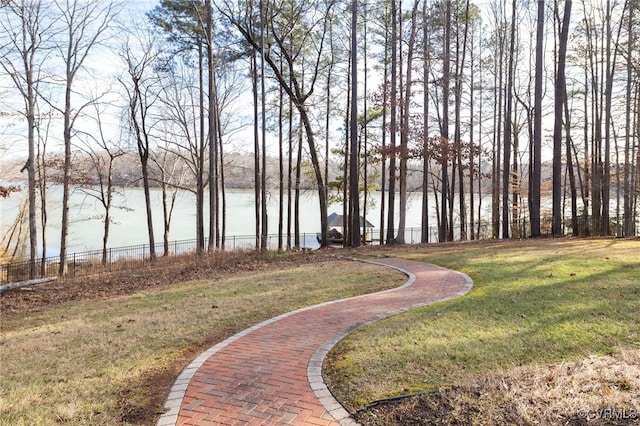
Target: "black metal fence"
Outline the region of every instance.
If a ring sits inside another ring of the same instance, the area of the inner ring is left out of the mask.
[[[69,254],[66,260],[66,276],[77,276],[109,271],[128,270],[151,262],[151,252],[149,244],[143,244],[109,249],[105,252],[101,250],[88,251]],[[54,256],[35,260],[36,275],[31,274],[32,261],[14,262],[0,265],[0,285],[5,284],[58,276],[61,256]],[[197,239],[172,241],[167,244],[157,243],[154,247],[155,256],[171,256],[197,252]],[[474,226],[474,230],[457,228],[453,229],[453,240],[468,239],[485,240],[494,238],[491,224],[486,221]],[[223,245],[225,250],[250,250],[256,248],[256,237],[252,235],[226,237]],[[515,221],[510,228],[510,238],[524,238],[530,235],[531,226],[528,221]],[[422,242],[422,230],[419,226],[405,229],[404,243],[409,244],[417,244]],[[316,233],[302,233],[300,237],[300,248],[313,249],[319,247]],[[278,234],[268,234],[267,239],[267,247],[274,250],[279,248],[280,239]],[[369,230],[366,240],[375,245],[380,244],[380,230]],[[438,228],[430,226],[427,241],[438,242]],[[551,220],[544,220],[541,224],[542,235],[551,235]],[[585,236],[589,226],[588,219],[579,223],[578,236]],[[569,223],[565,222],[562,227],[565,233],[574,234]],[[291,248],[296,245],[292,238],[290,242]],[[286,250],[286,239],[282,244]]]
[[[96,273],[126,270],[149,263],[152,257],[149,244],[142,244],[115,248],[109,248],[106,252],[102,250],[87,251],[68,254],[65,267],[66,275],[71,277]],[[37,259],[33,262],[29,260],[0,264],[0,284],[12,283],[58,276],[60,267],[60,255]],[[154,244],[154,253],[156,257],[193,253],[197,251],[197,239],[172,241],[167,244],[161,243]],[[230,236],[225,238],[224,249],[233,251],[247,249],[254,249],[256,244],[256,236]],[[315,233],[302,233],[300,237],[300,246],[307,248],[315,248],[319,246]],[[278,249],[278,234],[272,234],[267,236],[267,244],[270,249]],[[35,275],[31,273],[32,265],[36,271]]]

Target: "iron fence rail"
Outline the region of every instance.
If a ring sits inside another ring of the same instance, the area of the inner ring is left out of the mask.
[[[152,257],[149,244],[141,244],[101,250],[96,250],[74,253],[67,256],[66,270],[67,276],[77,276],[107,271],[127,270],[150,262]],[[36,275],[31,274],[32,261],[22,261],[0,264],[0,284],[14,283],[57,276],[61,260],[59,256],[35,259]],[[196,239],[171,241],[165,246],[165,242],[154,244],[155,256],[171,256],[196,252],[198,247]],[[256,249],[256,235],[241,235],[239,236],[228,236],[217,245],[227,250],[241,250]],[[524,238],[530,235],[530,223],[526,221],[517,221],[512,224],[510,238]],[[474,228],[473,237],[478,240],[493,239],[491,223],[482,222]],[[405,230],[404,240],[405,244],[417,244],[422,242],[422,227],[412,227]],[[311,249],[319,247],[316,233],[301,233],[299,247],[307,249]],[[267,248],[274,250],[279,247],[281,237],[277,234],[268,234],[267,239]],[[380,230],[373,229],[368,231],[367,241],[375,245],[380,244],[381,239]],[[470,229],[463,230],[459,227],[454,229],[453,236],[454,241],[462,239],[464,233],[467,240],[473,235]],[[432,242],[438,241],[438,228],[430,226],[427,241]],[[541,230],[543,235],[551,235],[551,221],[542,221]],[[582,221],[579,226],[578,234],[584,236],[589,227],[588,221]],[[574,233],[570,226],[565,223],[564,233]],[[294,248],[296,244],[292,237],[289,245]],[[282,243],[286,248],[286,235]]]

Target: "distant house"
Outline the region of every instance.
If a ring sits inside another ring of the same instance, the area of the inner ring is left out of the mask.
[[[327,217],[328,235],[328,244],[342,244],[344,240],[343,234],[344,232],[344,216],[334,212]],[[364,222],[366,228],[365,235],[362,236],[362,241],[366,244],[372,242],[371,233],[371,229],[375,227],[371,222],[367,221],[364,217],[360,216],[360,228]],[[321,234],[317,233],[317,238],[320,243],[321,240]]]

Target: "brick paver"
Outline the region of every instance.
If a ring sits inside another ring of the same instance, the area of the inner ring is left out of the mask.
[[[380,258],[376,263],[402,270],[410,277],[403,286],[390,290],[322,304],[285,314],[252,327],[209,349],[193,361],[177,379],[165,404],[166,413],[159,419],[158,426],[175,425],[341,425],[356,424],[331,394],[321,378],[322,359],[334,344],[351,331],[363,325],[415,307],[459,296],[468,292],[472,284],[466,275],[433,265],[395,258]]]

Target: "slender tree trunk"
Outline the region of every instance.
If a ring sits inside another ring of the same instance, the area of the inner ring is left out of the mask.
[[[330,56],[330,61],[327,72],[327,84],[325,96],[326,96],[325,113],[325,151],[324,172],[325,180],[327,184],[325,187],[325,195],[328,200],[329,192],[329,168],[330,146],[330,137],[331,115],[332,105],[331,90],[331,86],[333,83],[333,68],[335,64],[335,50],[333,36],[333,25],[330,21],[329,28]]]
[[[423,141],[423,149],[422,156],[423,164],[422,171],[423,175],[422,184],[422,206],[421,229],[421,243],[429,243],[429,193],[428,188],[429,166],[429,152],[428,148],[429,142],[429,83],[428,79],[430,70],[430,59],[429,55],[430,35],[427,11],[427,2],[424,0],[422,9],[423,21]]]
[[[591,166],[589,135],[589,106],[588,75],[587,59],[585,57],[584,72],[584,81],[585,93],[583,106],[584,110],[584,127],[583,131],[584,145],[584,169],[585,181],[583,186],[584,190],[583,201],[583,222],[584,232],[583,236],[588,237],[590,234],[589,218],[590,214],[591,199],[590,195],[591,187]]]
[[[408,147],[410,124],[410,108],[412,93],[412,79],[413,57],[415,46],[415,41],[417,30],[417,24],[416,24],[419,1],[415,0],[411,15],[411,26],[408,44],[405,89],[401,136],[400,159],[400,193],[399,220],[398,231],[395,239],[397,243],[404,244],[405,238],[407,207],[408,161],[409,151]]]
[[[206,138],[205,123],[205,107],[204,96],[205,92],[204,81],[204,49],[202,45],[202,41],[198,38],[198,65],[199,103],[198,107],[199,113],[199,136],[196,137],[197,142],[197,151],[196,192],[196,197],[197,249],[197,254],[203,254],[205,245],[204,216],[204,190],[205,180],[204,171]]]
[[[541,165],[542,127],[542,107],[543,85],[544,61],[544,27],[545,7],[544,0],[538,0],[537,5],[536,57],[535,62],[534,114],[534,133],[533,148],[530,154],[530,160],[532,167],[532,173],[530,191],[530,205],[531,237],[539,237],[541,233]]]
[[[219,159],[218,163],[219,165],[216,169],[216,185],[217,187],[219,182],[219,189],[215,192],[220,197],[215,203],[220,206],[220,213],[217,217],[216,227],[219,231],[219,237],[217,232],[216,237],[216,246],[219,246],[223,250],[225,249],[226,229],[226,192],[224,158],[224,151],[222,142],[221,127],[219,114],[215,114],[218,122],[217,128],[218,130],[218,147],[219,151],[218,158]],[[218,111],[217,106],[215,111]],[[221,243],[218,245],[218,240]]]
[[[278,96],[278,169],[279,183],[278,187],[279,193],[279,200],[278,207],[279,211],[278,218],[278,251],[281,252],[284,250],[283,238],[284,222],[284,188],[285,184],[284,169],[284,91],[280,86]],[[282,68],[282,60],[280,64]]]
[[[368,128],[369,122],[368,99],[368,87],[367,83],[369,78],[368,69],[368,44],[367,7],[365,6],[363,13],[364,28],[363,41],[363,48],[364,52],[363,63],[364,69],[363,94],[364,92],[363,101],[363,153],[358,153],[362,158],[363,189],[364,188],[362,208],[362,217],[364,220],[360,223],[362,240],[362,244],[367,244],[367,214],[369,190],[369,178],[368,174],[369,166],[368,143],[369,141]]]
[[[447,240],[448,236],[447,204],[448,185],[449,135],[449,107],[450,63],[450,49],[452,4],[450,0],[447,0],[445,16],[443,74],[443,106],[441,136],[442,151],[441,170],[441,195],[442,199],[440,209],[441,209],[439,229],[439,241],[443,242]]]
[[[508,74],[506,94],[506,105],[504,123],[504,150],[502,184],[502,238],[510,238],[509,207],[509,193],[511,177],[510,168],[511,162],[512,140],[512,124],[513,86],[513,79],[515,63],[515,46],[516,12],[517,4],[515,0],[512,3],[511,33],[508,66]]]
[[[629,8],[629,14],[627,22],[627,30],[629,39],[626,54],[627,58],[626,93],[625,126],[624,166],[624,183],[623,187],[624,197],[624,205],[623,209],[624,221],[624,236],[628,237],[635,235],[635,217],[632,209],[634,193],[632,191],[632,184],[633,180],[632,167],[631,145],[632,141],[632,124],[631,120],[632,114],[633,93],[632,90],[633,66],[632,59],[636,36],[633,29],[634,15],[635,8],[633,6]]]
[[[472,28],[471,34],[470,57],[471,66],[470,67],[470,90],[469,88],[470,104],[469,151],[469,214],[469,223],[470,239],[475,240],[476,236],[475,225],[476,227],[475,214],[475,178],[476,172],[475,157],[476,153],[475,132],[476,123],[475,112],[475,93],[476,89],[475,74],[475,28]]]
[[[391,17],[392,21],[391,38],[391,80],[390,103],[390,139],[388,152],[390,156],[389,158],[388,213],[387,219],[386,240],[387,244],[393,243],[395,228],[395,202],[396,180],[396,138],[397,126],[396,122],[397,116],[397,104],[398,100],[397,91],[397,64],[398,24],[397,22],[398,18],[397,5],[396,0],[391,0]]]
[[[38,241],[37,236],[37,219],[36,174],[35,161],[36,163],[35,136],[35,99],[33,73],[31,67],[32,63],[27,70],[27,111],[28,141],[28,158],[26,166],[28,178],[28,190],[29,210],[28,214],[29,228],[29,242],[30,252],[29,256],[30,262],[30,278],[35,278],[37,274]]]
[[[252,81],[254,108],[254,191],[255,213],[255,246],[256,250],[259,250],[261,246],[261,228],[260,224],[261,220],[261,199],[260,156],[259,129],[259,118],[258,87],[257,64],[257,53],[254,49],[252,57],[252,63],[253,67],[252,72]]]
[[[215,64],[213,50],[213,21],[211,0],[205,0],[206,22],[206,26],[208,78],[208,102],[209,150],[209,225],[208,251],[213,251],[216,246],[216,236],[218,232],[218,207],[217,203],[218,199],[217,165],[218,161],[217,154],[218,126],[217,90],[215,78]]]
[[[302,125],[302,118],[300,118],[300,123],[298,129],[298,136],[296,166],[295,187],[294,210],[295,219],[294,222],[294,232],[295,236],[294,239],[295,249],[299,251],[301,247],[300,236],[300,204],[301,182],[302,160],[302,132],[303,134]]]
[[[465,19],[462,52],[462,56],[456,78],[456,110],[455,114],[456,118],[456,143],[458,146],[458,151],[457,155],[458,161],[459,193],[460,238],[462,240],[468,240],[467,225],[467,216],[466,197],[464,184],[463,150],[461,140],[461,116],[462,78],[464,72],[466,59],[468,37],[469,15],[469,0],[467,0],[464,11]],[[470,145],[470,154],[472,149]],[[472,172],[470,167],[470,174]]]
[[[267,250],[268,234],[268,214],[267,203],[266,180],[266,113],[266,88],[265,65],[265,45],[264,41],[265,33],[265,28],[267,21],[264,16],[264,5],[263,0],[260,0],[260,36],[261,40],[260,44],[261,48],[260,79],[261,89],[261,138],[262,142],[261,161],[261,168],[260,172],[261,180],[261,241],[260,248],[263,252]]]
[[[386,144],[387,136],[388,111],[389,95],[388,79],[389,69],[388,65],[389,61],[389,34],[388,27],[385,25],[384,34],[384,55],[382,92],[382,108],[381,155],[381,190],[380,223],[379,245],[384,244],[385,238],[385,220],[386,200],[391,196],[387,192],[387,162],[388,152]],[[388,2],[384,3],[385,17],[388,13]]]
[[[46,198],[48,182],[45,164],[46,142],[43,143],[42,151],[40,151],[38,143],[39,170],[37,172],[39,176],[38,180],[40,183],[39,192],[41,216],[40,220],[42,248],[42,254],[40,268],[40,275],[45,277],[47,264],[46,262],[47,252],[47,243],[46,232],[48,220],[48,211]]]
[[[351,140],[350,124],[351,122],[350,112],[352,107],[352,85],[351,81],[352,75],[352,61],[350,55],[347,73],[347,100],[344,120],[345,124],[345,133],[345,139],[344,148],[342,153],[343,157],[342,184],[342,198],[343,202],[342,211],[343,220],[342,229],[342,243],[343,247],[347,247],[351,246],[351,234],[350,230],[351,224],[351,207],[352,207],[350,195],[350,165],[351,161],[350,152],[350,147],[356,143]]]
[[[562,133],[562,109],[566,96],[565,67],[571,8],[572,3],[571,0],[566,0],[559,41],[558,64],[555,89],[555,109],[553,157],[553,215],[552,232],[554,236],[558,236],[562,235],[562,224],[561,201],[562,192],[561,175]]]
[[[572,153],[572,147],[573,143],[571,137],[571,123],[568,102],[564,102],[565,128],[566,137],[565,138],[565,147],[566,165],[568,173],[571,199],[571,219],[573,236],[578,237],[579,235],[578,208],[577,205],[577,189],[574,166],[574,161]]]
[[[504,104],[505,92],[503,87],[504,75],[502,65],[505,59],[505,41],[506,37],[503,32],[503,29],[499,29],[497,35],[498,51],[495,57],[494,66],[496,70],[494,80],[494,94],[497,101],[494,110],[493,136],[492,155],[493,159],[492,166],[492,216],[492,238],[500,238],[500,206],[501,184],[500,176],[502,176],[501,164],[502,152],[502,141]],[[506,23],[499,22],[498,19],[502,20],[502,16],[496,16],[496,24],[506,27]]]
[[[293,112],[293,106],[292,99],[289,97],[288,112],[288,159],[287,182],[287,249],[289,252],[292,248],[292,225],[293,215],[292,217],[293,209],[292,210],[293,203],[292,193],[293,187]]]
[[[351,97],[350,120],[350,157],[349,168],[350,172],[349,181],[350,224],[349,228],[350,236],[350,242],[352,247],[359,247],[361,242],[360,232],[359,183],[359,174],[358,119],[358,68],[357,22],[358,24],[357,15],[358,9],[357,0],[352,0],[351,35]]]

